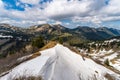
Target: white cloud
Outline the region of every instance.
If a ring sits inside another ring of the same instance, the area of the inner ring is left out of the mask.
[[[54,1],[47,5],[47,7],[45,8],[45,12],[48,17],[55,19],[61,19],[71,17],[78,15],[79,16],[83,16],[88,15],[88,13],[90,10],[89,6],[91,2],[91,1],[84,0],[80,1],[76,0],[74,1],[60,0],[52,0]]]
[[[108,16],[110,17],[106,17],[102,18],[102,21],[119,21],[120,20],[120,16]]]
[[[46,21],[37,21],[37,24],[46,24],[48,22]]]
[[[39,4],[40,0],[19,0],[23,3],[32,4]]]
[[[82,18],[84,17],[73,17],[72,20],[74,23],[85,22],[87,23],[90,22],[98,24],[98,23],[102,23],[100,17],[98,16],[85,16],[87,17]]]
[[[4,4],[3,4],[2,0],[0,0],[0,8],[2,8]]]
[[[117,15],[115,16],[120,15],[120,0],[110,0],[109,4],[106,6],[101,10],[102,12],[107,14],[111,16],[113,15]]]
[[[37,24],[46,23],[50,21],[48,20],[55,20],[53,21],[59,24],[63,24],[60,21],[64,19],[69,19],[73,21],[73,23],[80,22],[90,22],[97,23],[95,24],[101,23],[105,21],[109,21],[120,20],[120,0],[110,0],[108,5],[105,4],[105,0],[69,0],[71,1],[63,0],[53,0],[53,1],[42,4],[40,4],[38,3],[42,0],[19,0],[19,2],[16,2],[16,6],[22,6],[21,3],[25,5],[22,7],[26,10],[22,11],[16,10],[14,9],[8,10],[4,8],[5,2],[4,4],[2,0],[0,0],[0,18],[2,18],[4,20],[3,18],[9,18],[9,20],[7,20],[3,21],[9,23],[10,20],[12,24],[17,24],[21,23],[25,25],[32,24]],[[28,4],[34,5],[33,7],[29,7]],[[44,9],[39,9],[42,7]]]
[[[0,15],[2,15],[4,10],[4,2],[3,4],[2,0],[0,0]]]
[[[62,26],[62,22],[58,21],[57,21],[53,24],[61,24]]]

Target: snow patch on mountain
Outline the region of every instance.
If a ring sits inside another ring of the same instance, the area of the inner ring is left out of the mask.
[[[0,78],[0,80],[12,80],[21,76],[28,76],[26,77],[33,76],[42,76],[43,80],[109,80],[107,79],[109,78],[105,77],[108,73],[114,80],[120,80],[120,75],[119,75],[108,69],[96,63],[92,60],[88,58],[82,57],[82,56],[77,54],[66,47],[58,44],[54,47],[43,51],[40,51],[41,55],[36,58],[33,59],[25,62],[19,65],[10,71],[9,72],[9,73],[4,76]]]

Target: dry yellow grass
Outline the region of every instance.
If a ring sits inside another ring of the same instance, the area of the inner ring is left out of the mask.
[[[58,43],[54,41],[50,41],[50,42],[40,49],[40,51],[43,50],[48,49],[53,47]],[[32,59],[37,57],[41,55],[41,53],[39,51],[33,54],[33,55],[28,58],[31,59]]]
[[[111,64],[115,64],[117,62],[115,61],[117,60],[113,59],[109,61],[113,63]]]
[[[114,58],[111,60],[109,60],[113,63],[111,64],[116,64],[118,59],[120,58],[116,57]]]
[[[39,52],[34,53],[31,57],[30,55],[30,59],[36,58],[37,57],[41,55],[41,53]]]
[[[101,58],[112,55],[113,54],[115,53],[113,52],[109,53],[105,53],[105,55],[99,57]]]
[[[42,48],[39,50],[43,50],[48,49],[53,47],[58,43],[54,41],[51,41]]]
[[[109,80],[114,80],[116,79],[109,74],[105,74],[105,77]]]

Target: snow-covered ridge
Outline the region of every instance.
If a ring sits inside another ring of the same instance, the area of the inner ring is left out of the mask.
[[[43,51],[40,51],[41,55],[33,59],[23,63],[19,65],[13,69],[7,74],[4,76],[0,78],[0,80],[12,80],[21,76],[27,76],[25,77],[34,76],[42,76],[43,80],[108,80],[108,77],[105,76],[108,75],[114,79],[115,80],[120,80],[120,75],[119,75],[104,67],[100,65],[95,63],[95,62],[90,59],[86,58],[83,58],[82,56],[75,53],[68,49],[68,48],[58,44],[54,47]]]

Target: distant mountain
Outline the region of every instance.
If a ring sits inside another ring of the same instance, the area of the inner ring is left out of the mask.
[[[103,27],[97,28],[93,28],[86,26],[78,26],[77,28],[71,29],[65,27],[59,24],[57,25],[58,24],[54,25],[46,24],[31,26],[31,27],[26,29],[17,27],[11,26],[8,24],[0,24],[0,35],[1,33],[3,34],[7,34],[7,35],[9,34],[14,36],[17,35],[17,36],[22,35],[29,35],[36,36],[43,35],[43,36],[48,38],[46,39],[52,39],[50,38],[56,37],[65,36],[65,34],[68,34],[72,36],[73,37],[78,37],[82,39],[95,40],[102,40],[117,36],[120,36],[120,30],[111,28]]]
[[[120,35],[120,30],[112,28],[109,28],[109,30],[113,33],[117,35]]]
[[[12,31],[10,32],[15,32],[24,31],[24,29],[19,27],[14,26],[7,24],[0,24],[0,31],[3,31],[1,30],[9,32]]]
[[[12,54],[16,52],[14,51],[18,51],[21,47],[22,49],[23,45],[27,44],[30,39],[30,37],[31,35],[26,33],[26,29],[21,28],[9,25],[10,24],[0,24],[0,59],[2,57],[6,57],[7,55],[7,54],[11,53],[9,54],[13,53]]]
[[[116,36],[120,36],[120,30],[111,28],[103,27],[97,28],[93,28],[86,26],[78,26],[77,28],[71,29],[70,29],[58,24],[59,25],[42,24],[44,25],[38,25],[32,26],[28,29],[28,33],[38,36],[37,35],[43,34],[42,35],[48,38],[63,36],[64,36],[65,33],[72,35],[72,37],[77,37],[77,38],[79,37],[80,39],[95,40],[102,40],[110,38]]]
[[[51,39],[55,39],[53,40],[58,39],[58,37],[65,36],[65,38],[67,33],[68,36],[72,34],[69,32],[69,29],[64,27],[65,26],[59,25],[54,25],[44,24],[42,25],[37,25],[36,27],[36,25],[29,28],[28,30],[29,32],[27,33],[32,34],[35,36],[37,36],[41,35],[45,37],[45,39],[50,40]]]
[[[55,25],[43,24],[44,25],[39,25],[30,27],[29,29],[34,33],[40,32],[43,33],[49,33],[49,34],[54,32],[52,31],[58,31],[56,32],[61,33],[63,31],[67,30],[68,28],[63,27],[65,26],[59,25]]]
[[[98,34],[96,29],[95,28],[85,27],[78,26],[77,28],[71,30],[78,35],[82,35],[83,36],[87,39],[92,40],[99,40],[104,38]]]
[[[74,29],[73,28],[73,32],[74,32],[78,34],[82,35],[88,39],[91,40],[102,40],[110,38],[114,36],[119,36],[120,34],[120,30],[110,28],[102,27],[98,28],[84,27],[78,26],[80,27],[78,27]]]
[[[0,24],[0,34],[5,35],[10,35],[14,37],[18,37],[26,35],[26,29],[14,26],[12,26],[8,24]]]

